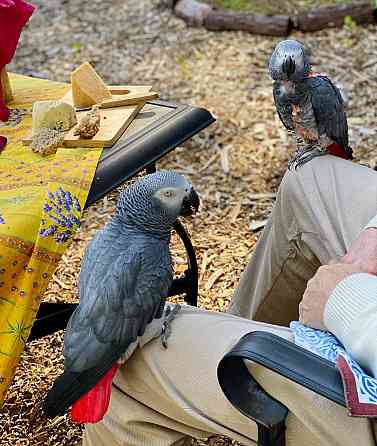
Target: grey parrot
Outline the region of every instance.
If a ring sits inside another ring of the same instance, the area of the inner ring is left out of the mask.
[[[183,176],[171,171],[161,171],[143,177],[120,194],[115,214],[109,223],[97,233],[87,247],[82,263],[79,278],[80,303],[69,320],[64,339],[64,372],[55,382],[43,402],[43,411],[48,418],[63,414],[72,406],[70,414],[74,422],[93,423],[101,420],[108,409],[112,379],[120,364],[131,355],[140,341],[154,325],[160,328],[151,337],[162,335],[166,338],[170,331],[169,324],[179,308],[178,304],[169,312],[170,307],[164,312],[165,303],[173,278],[173,273],[169,248],[172,226],[179,216],[189,216],[199,209],[199,198],[193,187]]]
[[[298,149],[295,155],[289,162],[289,169],[293,166],[296,168],[313,158],[327,153],[347,159],[352,159],[352,150],[349,146],[347,120],[341,93],[328,77],[312,71],[309,50],[302,44],[295,40],[286,40],[279,43],[274,50],[269,63],[269,74],[274,81],[273,88],[273,96],[277,112],[284,126],[291,132],[295,134],[298,145]]]

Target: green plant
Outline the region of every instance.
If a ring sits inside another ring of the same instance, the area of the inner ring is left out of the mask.
[[[75,42],[71,44],[71,48],[75,53],[80,52],[81,48],[81,44],[79,42]]]
[[[251,5],[251,4],[250,0],[217,0],[218,7],[222,7],[226,9],[229,9],[241,11],[250,9]]]
[[[181,68],[182,73],[185,78],[190,79],[192,78],[192,74],[189,65],[184,57],[180,55],[178,55],[175,60],[177,65]]]
[[[346,16],[344,19],[344,28],[349,31],[351,31],[355,30],[356,27],[357,29],[357,24],[353,19],[351,16]]]

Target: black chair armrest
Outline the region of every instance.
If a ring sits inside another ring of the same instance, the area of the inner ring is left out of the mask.
[[[241,413],[267,428],[270,428],[284,421],[287,414],[288,410],[285,406],[267,394],[259,384],[255,380],[244,363],[244,359],[249,359],[248,339],[246,335],[223,357],[218,366],[217,373],[219,383],[225,395],[228,399]]]
[[[225,356],[220,364],[220,371],[223,375],[225,369],[232,367],[231,361],[242,361],[247,359],[262,365],[267,368],[345,407],[346,405],[344,394],[343,386],[340,374],[333,363],[298,346],[292,342],[268,332],[257,331],[245,335],[229,353]]]
[[[206,109],[184,105],[175,104],[163,101],[150,101],[144,108],[135,121],[143,115],[153,114],[154,109],[165,109],[169,111],[158,119],[147,124],[136,132],[132,133],[132,125],[114,146],[104,150],[98,164],[85,206],[86,208],[129,179],[170,152],[175,148],[214,122],[215,118]]]

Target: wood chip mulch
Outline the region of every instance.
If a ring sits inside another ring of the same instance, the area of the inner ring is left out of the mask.
[[[291,143],[274,113],[270,82],[266,70],[267,60],[278,39],[239,33],[210,33],[203,29],[187,28],[181,20],[174,17],[164,3],[156,0],[93,0],[89,3],[78,0],[33,0],[38,8],[22,38],[17,54],[9,70],[41,76],[61,81],[68,81],[70,71],[83,61],[89,60],[110,84],[149,82],[165,98],[208,108],[217,118],[217,123],[193,138],[159,163],[159,168],[173,169],[187,175],[201,194],[202,202],[201,212],[187,224],[196,248],[200,271],[200,307],[225,312],[236,285],[274,202],[275,193],[286,168]],[[315,56],[315,70],[327,73],[343,87],[347,99],[351,143],[358,161],[376,168],[377,152],[375,141],[377,134],[377,37],[374,29],[357,27],[305,35],[294,34],[310,45]],[[48,421],[41,419],[38,405],[55,378],[62,370],[62,347],[63,333],[59,332],[44,339],[28,343],[0,416],[0,446],[73,446],[81,443],[81,429],[63,417]],[[45,296],[48,301],[77,301],[76,282],[82,256],[86,245],[96,231],[106,222],[114,208],[117,193],[112,193],[86,211],[81,229],[61,261]],[[185,255],[179,243],[175,241],[173,254],[177,272],[185,270]],[[204,442],[192,442],[197,445],[230,445],[235,443],[221,436]]]

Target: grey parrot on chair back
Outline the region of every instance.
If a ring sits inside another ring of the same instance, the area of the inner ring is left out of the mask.
[[[274,80],[273,89],[273,96],[277,112],[284,126],[296,135],[299,147],[295,156],[290,160],[289,167],[293,166],[298,167],[316,156],[322,155],[327,153],[347,159],[352,159],[352,150],[349,146],[347,120],[342,97],[340,92],[327,76],[312,71],[309,51],[305,46],[296,40],[291,39],[280,42],[274,50],[269,63],[269,75]]]
[[[138,344],[138,340],[145,335],[154,322],[164,320],[164,306],[173,278],[169,246],[173,224],[179,216],[187,216],[197,212],[199,205],[199,198],[192,186],[184,177],[174,172],[161,171],[143,177],[120,194],[115,215],[107,225],[97,233],[87,247],[82,263],[79,279],[80,303],[69,321],[64,338],[64,372],[55,382],[44,401],[43,410],[47,416],[52,417],[65,413],[71,405],[71,419],[76,422],[91,423],[100,421],[108,409],[112,379],[122,361],[130,356]],[[158,337],[166,323],[167,316],[164,323],[159,325]]]

